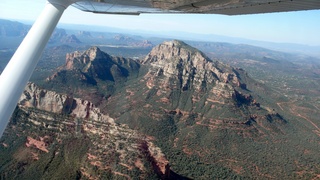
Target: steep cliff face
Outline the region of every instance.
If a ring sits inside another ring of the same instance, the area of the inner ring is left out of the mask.
[[[107,54],[103,52],[97,47],[92,47],[84,52],[76,51],[72,53],[68,53],[66,56],[66,63],[64,66],[60,67],[58,71],[52,76],[47,79],[47,81],[52,81],[56,79],[62,71],[72,71],[77,74],[82,73],[83,78],[90,78],[94,80],[97,79],[114,81],[113,77],[117,72],[121,76],[125,76],[124,73],[121,73],[121,69],[123,69],[114,62],[113,61],[112,57]]]
[[[140,66],[137,62],[133,60],[120,57],[115,57],[111,56],[106,53],[102,52],[98,47],[92,47],[84,52],[75,51],[75,52],[66,54],[66,64],[58,68],[56,73],[46,79],[48,83],[54,85],[58,84],[62,87],[72,84],[78,87],[83,86],[95,86],[99,82],[102,86],[104,83],[108,83],[112,86],[116,83],[124,82],[130,75],[134,76],[138,71]]]
[[[111,120],[111,118],[107,116],[102,114],[99,109],[94,106],[90,101],[79,99],[81,98],[73,98],[69,96],[61,94],[57,94],[56,92],[46,90],[40,88],[33,83],[28,83],[18,103],[20,105],[24,107],[33,108],[59,114],[68,114],[74,117],[78,118],[89,119],[93,119],[98,121],[103,120]]]
[[[21,177],[34,177],[35,173],[40,178],[62,178],[62,173],[65,178],[86,178],[90,179],[119,178],[124,178],[139,177],[143,179],[148,179],[154,177],[166,178],[168,161],[162,152],[160,148],[155,145],[151,137],[147,137],[142,134],[123,125],[115,123],[113,119],[107,115],[101,113],[91,102],[50,91],[39,88],[33,83],[29,83],[20,99],[18,105],[19,107],[13,115],[13,120],[10,124],[4,135],[1,148],[10,149],[5,162],[12,162],[4,168],[1,168],[0,174],[4,177],[10,176]],[[9,171],[8,170],[16,165],[21,169]],[[0,151],[1,156],[6,152]],[[12,138],[16,140],[11,141]]]
[[[210,93],[211,99],[219,101],[224,99],[233,97],[235,93],[234,87],[239,87],[245,89],[246,85],[239,80],[239,76],[235,69],[229,66],[216,61],[214,62],[207,57],[200,51],[180,41],[173,41],[165,42],[153,48],[142,63],[151,66],[148,73],[145,77],[147,81],[147,85],[150,89],[154,86],[158,87],[172,87],[179,88],[183,91],[192,90],[199,92],[203,92]],[[158,79],[162,79],[159,84]],[[156,81],[158,85],[154,85]]]
[[[92,47],[83,52],[75,51],[66,55],[66,62],[64,66],[59,67],[55,73],[46,79],[47,84],[44,84],[44,88],[56,91],[56,92],[72,94],[77,97],[81,97],[83,99],[89,100],[95,104],[100,104],[108,97],[112,95],[117,88],[121,88],[125,82],[129,79],[135,78],[139,72],[140,64],[136,61],[132,59],[111,56],[103,52],[98,47]]]
[[[152,49],[150,53],[146,57],[142,64],[151,64],[154,69],[157,69],[157,71],[163,71],[163,74],[168,77],[173,77],[182,78],[183,82],[183,85],[186,85],[188,81],[193,81],[195,86],[198,88],[200,88],[202,82],[206,81],[209,83],[213,83],[217,80],[223,82],[231,82],[235,84],[239,83],[237,76],[232,70],[234,69],[217,61],[214,62],[208,58],[208,57],[198,50],[188,45],[181,41],[173,40],[175,41],[168,41],[161,44]]]

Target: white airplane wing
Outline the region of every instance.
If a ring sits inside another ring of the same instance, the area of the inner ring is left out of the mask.
[[[264,13],[279,12],[292,11],[307,10],[320,9],[320,0],[94,0],[90,1],[82,1],[74,3],[73,6],[84,11],[97,13],[118,14],[129,14],[152,13],[195,13],[218,14],[232,15]]]

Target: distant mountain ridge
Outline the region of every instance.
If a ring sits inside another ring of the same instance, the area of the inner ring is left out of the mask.
[[[319,57],[320,47],[319,45],[314,45],[316,46],[309,45],[290,43],[281,43],[262,41],[258,40],[254,40],[243,38],[226,36],[213,34],[199,34],[183,32],[163,32],[151,31],[131,30],[109,27],[95,26],[94,29],[99,32],[103,32],[107,30],[112,33],[116,33],[131,34],[140,35],[148,37],[148,39],[152,39],[151,37],[158,37],[164,39],[180,39],[186,41],[194,41],[217,42],[223,42],[235,44],[246,44],[265,48],[274,50],[279,51],[297,54],[301,54],[308,55],[314,57]],[[89,33],[93,30],[92,26],[83,25],[67,24],[61,24],[60,27],[67,29],[76,30],[81,31],[76,35],[83,36],[92,37],[92,36],[80,33],[85,32]],[[149,43],[145,43],[144,46],[149,47],[150,45]],[[31,26],[29,25],[25,25],[23,26],[29,27],[28,30]],[[17,31],[11,31],[15,34],[17,34]],[[27,31],[22,31],[24,35],[25,35]],[[8,20],[0,20],[4,21],[8,22]],[[5,31],[10,31],[11,28]],[[21,30],[18,30],[18,35]]]
[[[186,41],[193,41],[216,42],[223,42],[235,44],[246,44],[265,48],[283,52],[303,54],[315,57],[320,57],[320,46],[318,45],[313,46],[309,45],[290,43],[283,43],[271,42],[259,40],[255,40],[237,37],[235,37],[213,34],[198,34],[186,32],[177,31],[173,32],[172,31],[168,32],[164,31],[153,31],[131,30],[111,27],[94,26],[97,31],[105,31],[107,28],[109,32],[118,33],[131,34],[140,35],[148,37],[155,37],[162,38],[162,42],[165,39],[180,39]],[[91,26],[81,25],[72,25],[64,24],[63,27],[70,29],[82,29],[88,31],[93,28]]]
[[[26,25],[22,23],[19,22],[6,20],[0,19],[0,37],[19,37],[23,38],[28,32],[31,27],[30,25]],[[61,43],[73,43],[77,44],[81,43],[79,39],[74,35],[72,33],[71,35],[67,34],[65,30],[64,29],[56,28],[53,33],[48,43],[50,44]]]
[[[126,36],[121,35],[118,35],[114,36],[114,39],[118,41],[119,43],[123,43],[130,46],[137,47],[142,47],[149,48],[154,46],[150,41],[146,40],[141,41],[133,39],[133,38]]]
[[[12,37],[16,36],[23,37],[27,34],[28,30],[32,27],[28,25],[27,25],[17,22],[10,21],[6,20],[0,19],[0,37]]]

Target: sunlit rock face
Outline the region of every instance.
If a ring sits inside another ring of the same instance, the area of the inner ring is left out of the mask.
[[[135,73],[139,68],[139,63],[130,58],[116,57],[112,56],[102,51],[97,47],[94,46],[83,52],[77,51],[70,53],[66,54],[66,62],[64,66],[59,67],[55,73],[46,79],[48,83],[57,80],[55,79],[63,78],[65,72],[71,72],[73,77],[67,77],[72,78],[76,81],[81,81],[93,84],[96,84],[99,80],[114,82],[118,81],[122,81],[130,75]]]
[[[77,98],[73,98],[69,96],[56,93],[57,92],[45,90],[40,88],[33,83],[28,83],[18,103],[20,105],[26,107],[30,107],[35,108],[46,111],[56,113],[60,113],[69,114],[79,118],[87,118],[91,119],[100,120],[104,119],[105,120],[109,119],[109,117],[101,113],[99,109],[94,106],[91,102]]]
[[[245,87],[245,84],[240,82],[238,76],[233,68],[220,62],[211,60],[200,51],[180,41],[175,40],[165,42],[153,48],[143,61],[142,63],[146,65],[151,65],[149,72],[146,76],[148,87],[153,87],[154,85],[155,79],[161,79],[159,87],[168,87],[172,86],[180,88],[184,91],[191,89],[198,91],[206,91],[214,96],[226,98],[231,98],[235,93],[233,86],[238,87]]]

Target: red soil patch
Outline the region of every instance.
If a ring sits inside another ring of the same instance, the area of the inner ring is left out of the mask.
[[[26,146],[29,147],[33,146],[40,150],[45,152],[47,153],[50,151],[45,147],[47,146],[45,142],[43,141],[47,138],[46,137],[42,138],[40,136],[40,140],[37,140],[32,138],[28,136],[27,139]]]

